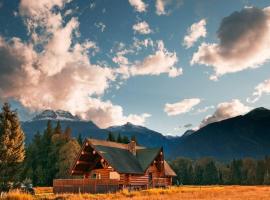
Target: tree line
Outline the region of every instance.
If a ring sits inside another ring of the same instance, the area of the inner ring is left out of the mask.
[[[256,160],[252,158],[235,159],[227,163],[219,162],[212,158],[201,158],[196,160],[192,160],[188,158],[178,158],[170,162],[171,166],[175,171],[177,175],[173,180],[174,184],[181,185],[213,185],[217,184],[224,185],[270,185],[270,157],[266,156],[264,159]]]
[[[135,141],[138,146],[138,142],[137,139],[135,135],[132,135],[130,139],[126,136],[125,135],[123,136],[120,134],[119,134],[109,131],[108,134],[107,139],[105,140],[109,141],[121,143],[127,144],[131,141],[129,140],[134,141]],[[117,137],[114,136],[117,135]]]

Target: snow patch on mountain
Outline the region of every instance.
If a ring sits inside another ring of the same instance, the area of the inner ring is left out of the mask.
[[[32,121],[43,120],[55,120],[77,121],[81,121],[81,119],[77,116],[72,115],[70,112],[62,110],[55,110],[57,111],[51,110],[44,110],[44,111],[37,115],[32,119]]]

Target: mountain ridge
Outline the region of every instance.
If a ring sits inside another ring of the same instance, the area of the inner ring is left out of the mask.
[[[234,158],[251,157],[261,158],[266,155],[270,155],[270,110],[261,107],[252,110],[246,114],[227,119],[209,124],[196,131],[188,130],[181,136],[169,137],[158,132],[147,128],[143,126],[136,125],[129,123],[119,126],[113,126],[106,129],[100,129],[93,121],[85,121],[73,118],[74,120],[59,119],[56,117],[52,117],[52,124],[54,127],[59,120],[63,130],[68,126],[72,128],[73,137],[77,137],[80,132],[84,138],[89,137],[100,139],[106,139],[109,132],[113,132],[116,138],[118,135],[130,137],[135,135],[140,145],[151,147],[163,146],[167,156],[172,159],[180,156],[193,158],[197,158],[209,156],[222,160],[229,160]],[[47,116],[44,118],[33,118],[33,120],[26,122],[22,122],[22,127],[25,132],[28,143],[30,142],[36,132],[38,131],[42,132],[46,127],[47,121]]]

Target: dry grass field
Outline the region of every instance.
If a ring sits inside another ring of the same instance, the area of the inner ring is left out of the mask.
[[[135,191],[129,192],[126,190],[113,194],[62,194],[56,195],[52,194],[50,188],[36,188],[37,195],[35,196],[28,195],[15,192],[10,193],[1,198],[4,200],[85,200],[123,200],[127,199],[138,200],[270,200],[270,187],[266,186],[201,186],[183,186],[179,187],[173,187],[169,189],[153,189],[141,191]]]

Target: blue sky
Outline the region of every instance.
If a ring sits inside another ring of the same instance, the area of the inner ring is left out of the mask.
[[[9,100],[18,111],[23,120],[28,120],[35,113],[47,108],[68,110],[86,119],[92,120],[101,127],[123,124],[128,121],[146,126],[163,134],[180,135],[187,129],[196,129],[208,123],[248,112],[252,108],[263,106],[269,107],[270,82],[266,82],[270,77],[269,59],[270,55],[266,47],[269,41],[269,1],[232,0],[228,1],[206,0],[159,0],[155,1],[137,0],[114,1],[104,0],[94,1],[80,0],[76,1],[58,0],[49,1],[44,0],[39,3],[34,3],[28,0],[16,1],[0,0],[0,79],[0,99],[4,101]],[[183,44],[185,36],[193,37],[189,48]],[[192,34],[192,24],[195,28]],[[159,14],[158,9],[164,10]],[[193,57],[197,52],[198,58]],[[125,60],[116,61],[116,58]],[[241,45],[245,45],[241,50]]]

